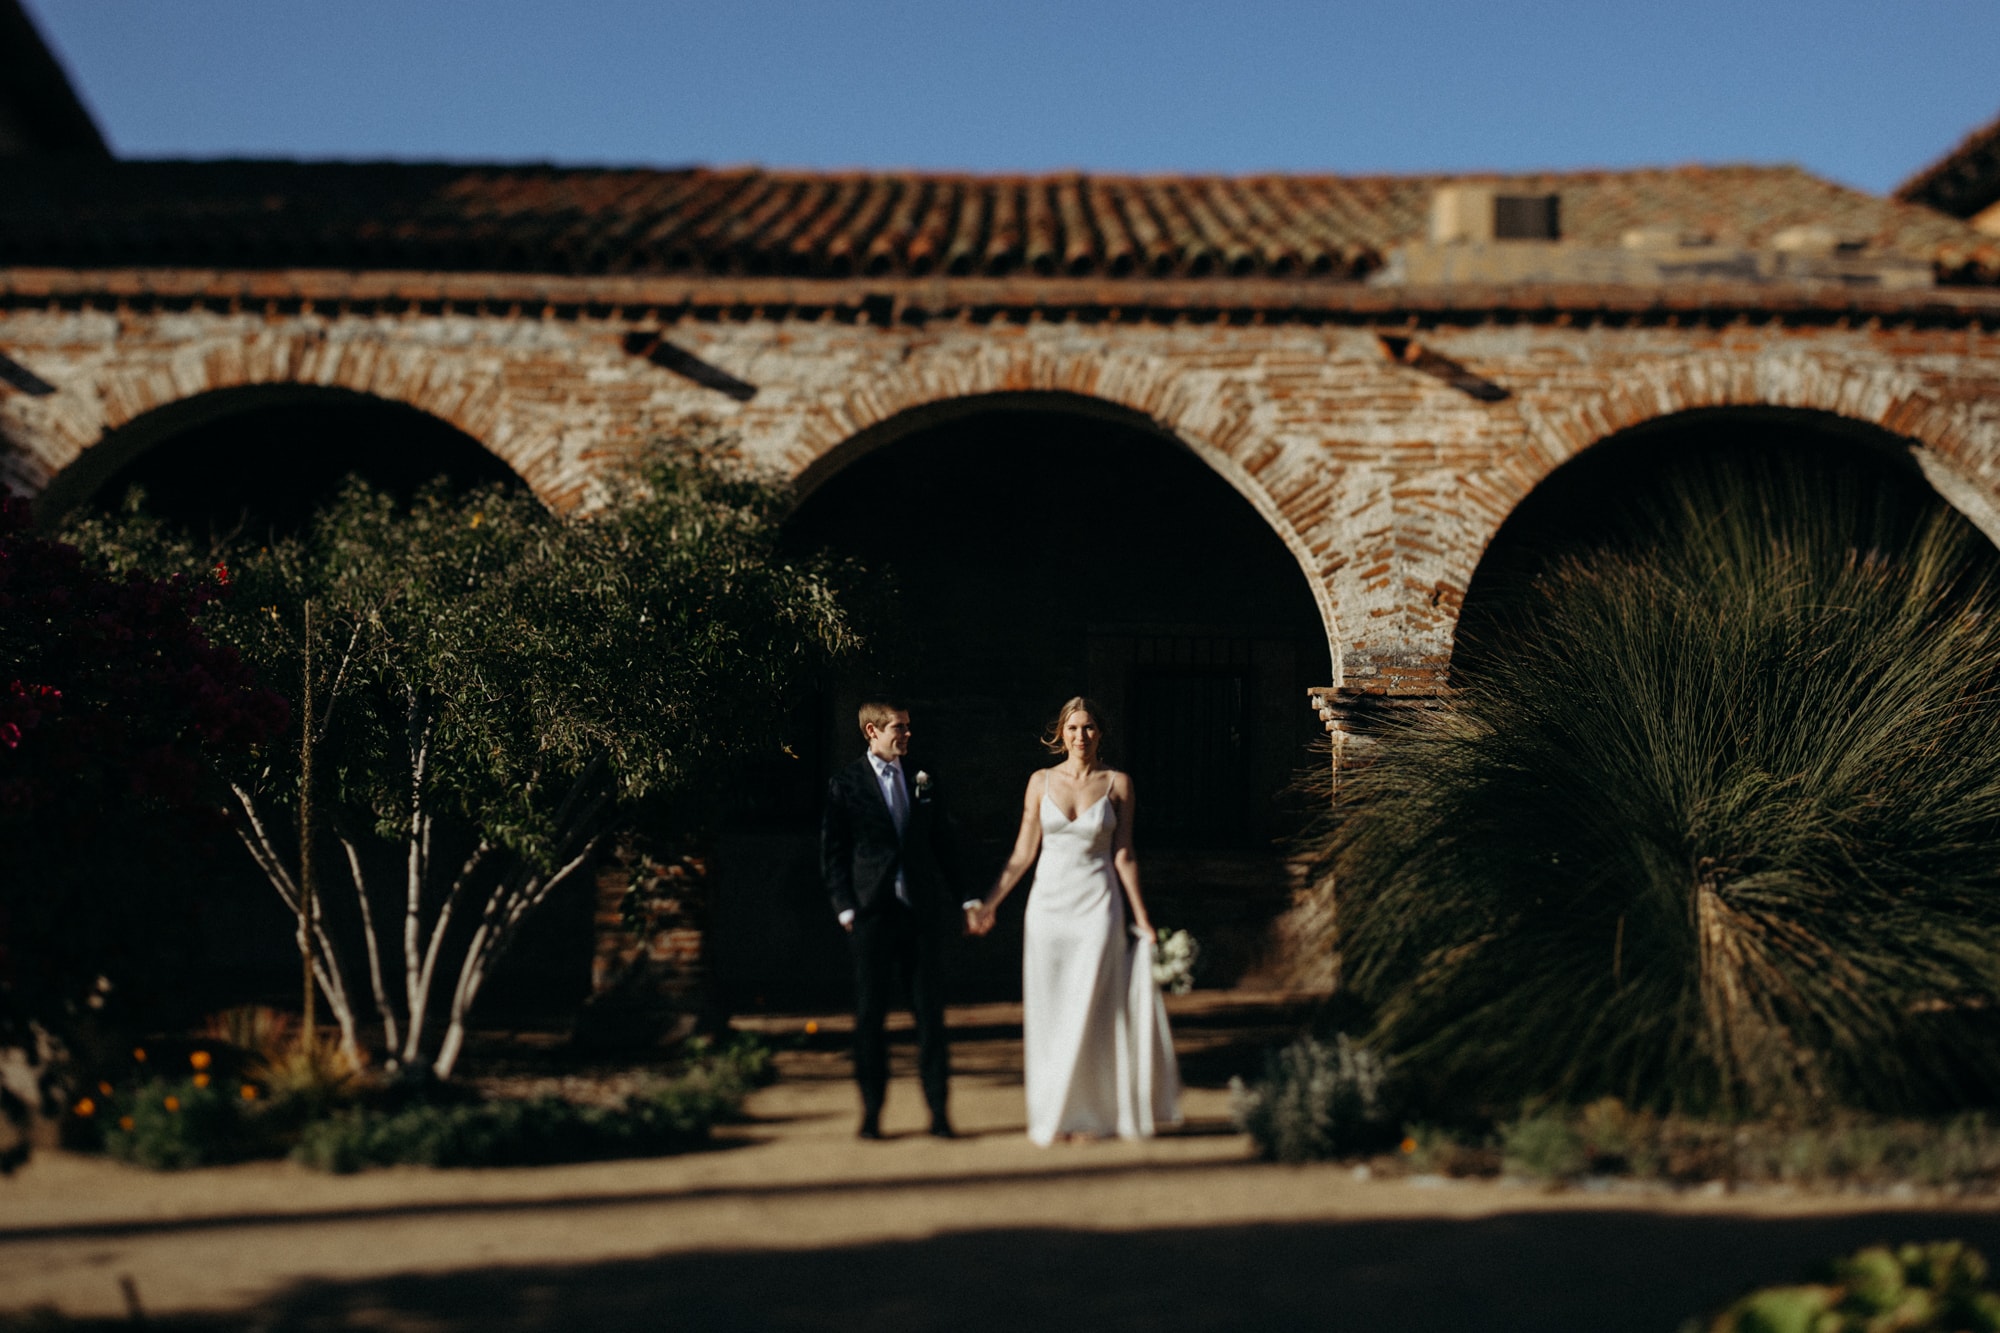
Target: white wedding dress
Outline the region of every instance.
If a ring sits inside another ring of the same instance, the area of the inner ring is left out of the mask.
[[[1046,794],[1041,807],[1042,847],[1026,909],[1023,977],[1025,1076],[1029,1139],[1042,1146],[1064,1133],[1132,1138],[1151,1136],[1158,1125],[1179,1123],[1179,1077],[1163,999],[1152,975],[1152,944],[1128,930],[1125,900],[1112,861],[1116,814],[1108,795],[1069,821]]]

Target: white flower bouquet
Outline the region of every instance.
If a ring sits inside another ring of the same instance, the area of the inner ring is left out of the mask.
[[[1193,987],[1193,971],[1201,949],[1187,930],[1156,931],[1152,968],[1153,980],[1165,992],[1178,995],[1188,993]]]

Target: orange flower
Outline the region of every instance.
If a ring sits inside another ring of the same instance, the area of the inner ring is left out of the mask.
[[[85,1097],[76,1104],[74,1109],[76,1114],[81,1117],[88,1117],[93,1115],[96,1109],[96,1104],[91,1098]]]
[[[120,1118],[118,1122],[118,1127],[123,1131],[130,1132],[134,1129],[135,1123],[133,1116],[126,1115]]]
[[[240,1091],[241,1099],[247,1102],[256,1100],[259,1094],[255,1085],[246,1083],[241,1086]]]
[[[212,1062],[212,1055],[205,1050],[196,1050],[189,1057],[191,1066],[197,1070],[206,1070]]]
[[[147,1058],[146,1052],[143,1047],[135,1048],[132,1053],[133,1059],[137,1062],[144,1063]]]
[[[819,1030],[819,1026],[816,1020],[808,1020],[804,1028],[806,1035],[816,1035]]]
[[[180,1109],[180,1102],[177,1097],[169,1095],[164,1099],[163,1106],[169,1113],[176,1112]]]
[[[1415,1153],[1418,1147],[1416,1140],[1412,1137],[1405,1137],[1401,1142],[1399,1146],[1401,1152],[1406,1155]]]
[[[111,1083],[107,1081],[101,1081],[98,1086],[98,1089],[101,1094],[108,1096],[113,1093],[113,1087]]]
[[[210,1082],[210,1075],[204,1072],[195,1074],[192,1081],[195,1087],[200,1088],[206,1088]]]

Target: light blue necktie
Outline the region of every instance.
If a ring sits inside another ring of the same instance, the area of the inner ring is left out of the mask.
[[[903,833],[907,819],[907,800],[904,792],[900,769],[893,764],[886,766],[886,774],[888,781],[889,798],[888,802],[893,821],[899,835]]]

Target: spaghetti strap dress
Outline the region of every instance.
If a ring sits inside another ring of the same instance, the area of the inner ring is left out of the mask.
[[[1129,1138],[1151,1137],[1160,1126],[1180,1123],[1179,1076],[1163,998],[1152,976],[1152,943],[1129,930],[1125,899],[1112,861],[1117,814],[1108,794],[1070,820],[1045,793],[1041,804],[1042,846],[1026,908],[1023,974],[1024,1064],[1029,1138],[1042,1146],[1065,1134]]]

